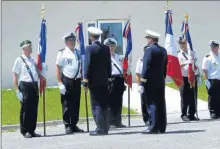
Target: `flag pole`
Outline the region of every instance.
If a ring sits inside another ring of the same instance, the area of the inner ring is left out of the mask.
[[[197,84],[197,80],[196,82],[197,78],[196,76],[194,72],[195,78],[195,83],[192,85],[194,94],[195,107],[196,115],[197,120],[199,120],[197,106],[197,90],[196,92]],[[185,13],[185,19],[187,22],[188,24],[188,15],[189,14]],[[194,70],[195,64],[195,63],[194,61],[193,68]],[[193,58],[194,60],[194,55]]]
[[[46,112],[45,105],[45,92],[46,84],[45,80],[42,81],[43,85],[43,117],[44,131],[44,136],[46,136],[46,117],[45,110]],[[42,9],[41,7],[42,12],[41,10],[42,14],[42,19],[44,19],[44,12],[45,8],[44,10],[44,4],[42,4]]]
[[[87,93],[85,90],[85,102],[86,114],[87,128],[87,132],[89,132],[89,121],[88,108],[88,102],[87,98],[88,100],[87,96],[88,98]],[[81,21],[81,24],[83,24],[83,18]],[[82,27],[82,31],[83,33],[83,29]],[[82,68],[83,70],[83,66],[82,64]],[[83,60],[84,60],[84,59],[83,58]],[[82,72],[83,72],[83,71],[82,70]],[[82,77],[83,77],[83,76],[82,75]]]
[[[130,86],[128,84],[128,127],[130,127]],[[129,21],[131,20],[130,14],[128,18],[129,18]],[[129,63],[129,59],[128,57],[128,61]],[[131,73],[130,71],[129,73]],[[129,23],[130,23],[131,22],[129,22]],[[127,81],[127,83],[128,83],[128,82]]]

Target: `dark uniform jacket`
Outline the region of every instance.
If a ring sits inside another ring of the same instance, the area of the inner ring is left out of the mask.
[[[164,85],[165,82],[164,81],[166,76],[167,64],[167,53],[166,49],[160,46],[156,43],[153,43],[151,46],[146,49],[144,54],[143,61],[143,67],[141,77],[142,86],[147,79],[147,82],[153,85],[153,86]]]
[[[84,79],[88,80],[88,84],[89,88],[105,86],[108,86],[108,79],[111,78],[111,70],[112,72],[111,59],[110,51],[109,47],[102,44],[98,41],[97,41],[93,43],[93,44],[86,47],[85,59],[84,70]]]

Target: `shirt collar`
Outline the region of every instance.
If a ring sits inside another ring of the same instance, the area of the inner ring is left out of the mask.
[[[99,42],[99,40],[96,40],[92,41],[92,44],[96,42]]]
[[[25,54],[22,54],[22,56],[24,59],[31,60],[32,59],[31,55],[29,59]]]
[[[70,53],[75,53],[75,48],[74,51],[70,50],[69,47],[68,48],[66,45],[65,50]]]

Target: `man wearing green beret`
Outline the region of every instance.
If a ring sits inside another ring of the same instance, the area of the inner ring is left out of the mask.
[[[13,74],[13,81],[16,92],[17,97],[20,101],[21,106],[20,113],[20,129],[21,133],[25,138],[40,137],[40,135],[35,133],[37,118],[38,107],[39,97],[38,82],[39,78],[41,78],[45,79],[42,75],[37,69],[35,60],[31,57],[32,49],[32,45],[31,41],[27,40],[24,40],[20,45],[23,54],[16,59],[12,70]]]

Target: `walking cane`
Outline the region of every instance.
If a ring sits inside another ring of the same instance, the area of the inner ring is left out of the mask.
[[[87,97],[87,92],[85,90],[85,102],[86,110],[86,114],[87,128],[87,132],[89,132],[89,123],[88,114],[88,110]]]

